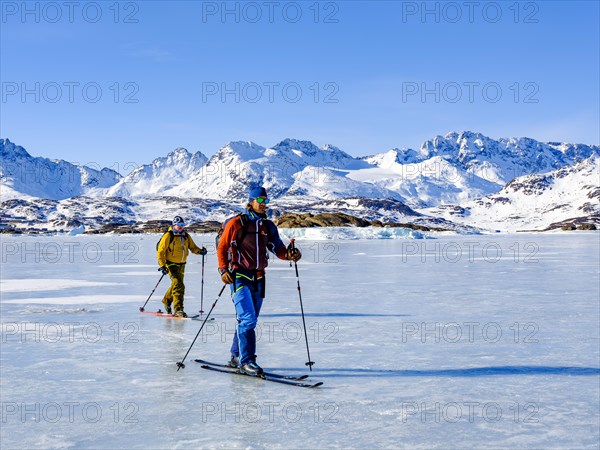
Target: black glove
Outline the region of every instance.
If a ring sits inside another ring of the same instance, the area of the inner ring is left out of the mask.
[[[163,275],[168,275],[168,270],[166,265],[164,265],[160,267],[159,266],[158,271],[162,272]]]
[[[286,256],[287,259],[295,262],[301,259],[302,256],[300,251],[296,248],[291,245],[287,247]]]
[[[220,269],[221,277],[222,281],[226,284],[232,284],[234,280],[233,279],[232,274],[226,269],[222,269],[221,271]]]
[[[199,252],[199,254],[203,256],[207,254],[207,249],[204,247],[202,247]]]

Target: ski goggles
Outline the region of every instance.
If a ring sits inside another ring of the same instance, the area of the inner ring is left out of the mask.
[[[269,203],[269,199],[264,197],[258,197],[255,199],[257,203],[262,204],[262,203],[267,204]]]

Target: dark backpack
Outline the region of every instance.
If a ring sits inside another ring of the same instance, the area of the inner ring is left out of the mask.
[[[232,220],[239,218],[242,226],[236,237],[236,242],[238,246],[239,246],[246,236],[248,231],[248,227],[250,220],[246,214],[247,213],[240,213],[236,215],[227,219],[222,223],[220,228],[217,233],[215,240],[215,248],[218,248],[219,242],[227,223]],[[269,226],[266,226],[267,236],[271,237],[269,231]],[[268,219],[262,219],[266,223],[272,222]]]
[[[172,230],[168,230],[168,231],[164,233],[156,244],[156,249],[158,252],[159,245],[162,240],[164,236],[164,235],[168,233],[170,235],[169,239],[169,243],[167,247],[167,249],[170,247],[174,239],[174,234]]]
[[[216,248],[218,249],[219,241],[223,233],[227,223],[232,220],[239,218],[242,226],[242,228],[239,232],[239,236],[236,236],[236,241],[238,245],[242,242],[245,237],[247,233],[248,225],[250,221],[245,213],[240,213],[236,215],[227,219],[222,223],[220,228],[215,239]]]

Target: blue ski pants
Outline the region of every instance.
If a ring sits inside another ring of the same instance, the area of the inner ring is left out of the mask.
[[[242,274],[236,274],[236,282],[231,285],[232,298],[235,308],[237,321],[238,323],[231,347],[231,354],[239,356],[239,365],[248,363],[256,359],[256,338],[255,329],[260,311],[263,301],[261,289],[261,284],[264,280],[257,282],[253,279]]]

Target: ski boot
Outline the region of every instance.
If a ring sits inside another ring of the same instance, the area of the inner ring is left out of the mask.
[[[237,355],[232,354],[230,359],[226,364],[228,367],[237,368],[239,367],[239,359]]]
[[[262,375],[263,371],[263,370],[256,362],[252,361],[248,363],[242,364],[239,369],[241,373],[253,376],[258,376]]]

